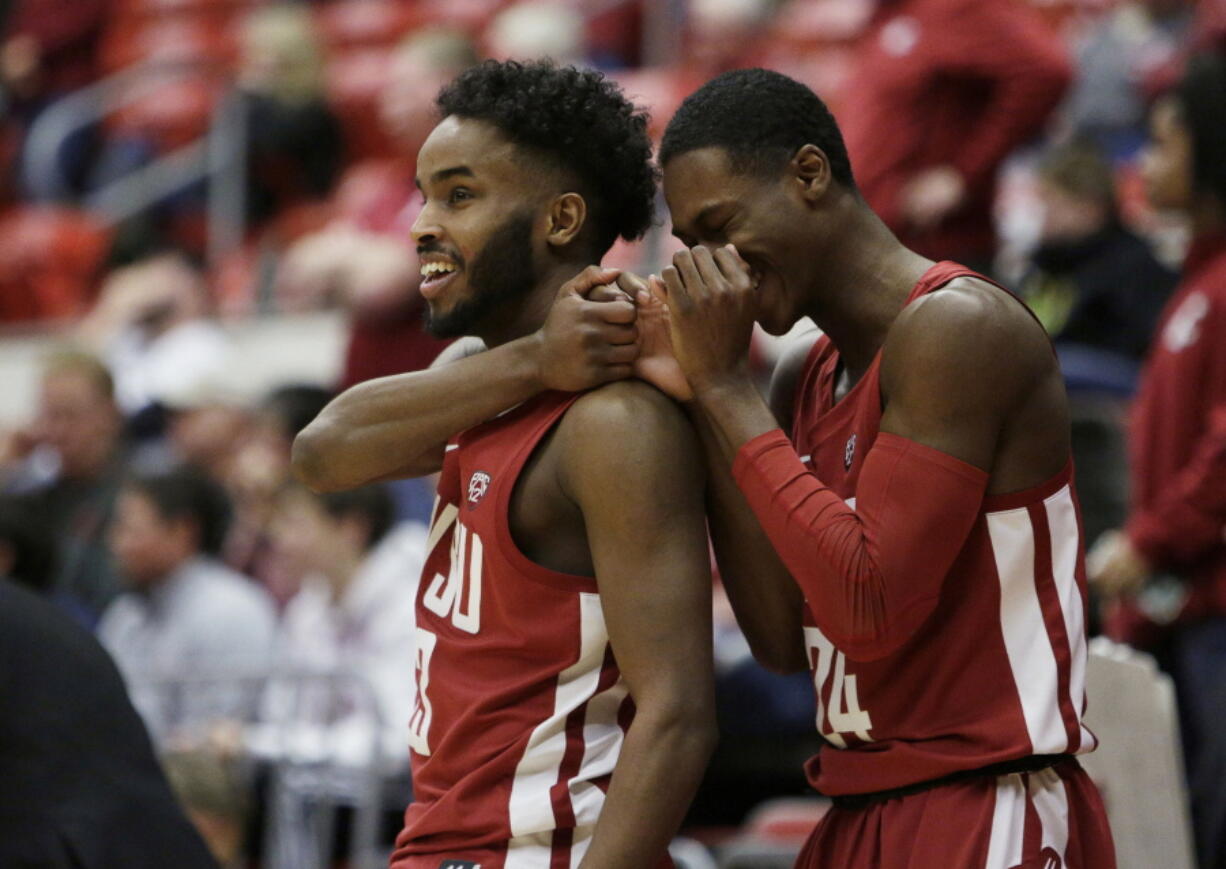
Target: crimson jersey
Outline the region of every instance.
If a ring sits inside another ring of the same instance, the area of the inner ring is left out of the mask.
[[[555,869],[579,864],[595,824],[634,708],[611,653],[595,579],[550,571],[530,561],[514,543],[509,526],[509,505],[516,480],[536,447],[578,396],[548,392],[462,434],[448,446],[440,479],[417,606],[417,701],[410,725],[414,794],[392,860],[392,869],[437,868],[440,857],[481,858],[482,869]]]
[[[942,584],[938,604],[921,628],[900,648],[877,660],[853,662],[825,637],[806,604],[804,635],[817,695],[817,727],[827,744],[808,764],[809,779],[821,792],[834,795],[886,790],[1031,755],[1089,752],[1097,742],[1085,725],[1086,591],[1080,521],[1070,465],[1036,489],[985,498],[970,534]],[[882,411],[878,354],[865,374],[839,402],[833,402],[840,355],[825,336],[813,348],[798,383],[791,439],[802,461],[820,481],[853,506],[862,463],[878,434]],[[909,302],[962,276],[982,277],[952,262],[932,266],[912,291]]]

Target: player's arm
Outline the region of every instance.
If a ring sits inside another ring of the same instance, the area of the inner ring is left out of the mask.
[[[697,402],[686,405],[702,443],[708,482],[707,511],[710,534],[724,587],[739,624],[757,661],[774,672],[787,673],[807,668],[802,626],[803,600],[801,590],[778,555],[736,483],[712,422]],[[816,329],[795,339],[780,358],[772,377],[769,399],[769,408],[781,429],[790,430],[795,391],[799,376],[818,335]]]
[[[730,251],[721,251],[714,258],[697,250],[666,274],[675,350],[737,482],[779,556],[801,588],[820,629],[852,659],[868,660],[884,656],[905,642],[933,610],[943,580],[977,519],[1004,419],[1054,365],[1045,344],[1029,339],[1022,309],[993,291],[944,290],[912,304],[896,319],[883,349],[881,387],[886,406],[880,432],[862,467],[854,510],[806,469],[744,371],[743,356],[754,311],[752,284]]]
[[[611,645],[637,709],[610,784],[605,805],[583,866],[587,869],[643,869],[662,859],[700,780],[716,738],[712,666],[711,581],[703,505],[703,472],[694,434],[679,407],[648,385],[628,380],[585,396],[568,412],[559,430],[564,455],[560,481],[563,491],[577,503],[583,513]]]
[[[333,400],[294,441],[292,462],[295,475],[313,490],[330,491],[351,488],[375,481],[424,475],[440,470],[448,439],[547,389],[578,391],[629,375],[636,352],[635,306],[627,299],[607,301],[587,297],[593,290],[618,278],[620,271],[592,266],[563,286],[544,326],[535,333],[472,356],[472,344],[461,346],[428,370],[376,379],[354,386]]]

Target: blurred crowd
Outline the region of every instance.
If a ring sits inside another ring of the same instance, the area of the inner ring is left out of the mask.
[[[1183,267],[1189,225],[1145,196],[1142,172],[1162,97],[1181,80],[1189,57],[1226,49],[1226,5],[1218,0],[583,0],[314,0],[6,0],[0,14],[0,334],[43,336],[46,348],[30,418],[0,430],[0,574],[36,588],[100,640],[114,658],[175,786],[220,861],[234,865],[249,844],[250,761],[296,753],[405,775],[404,729],[413,695],[413,605],[432,497],[428,481],[408,481],[319,496],[295,484],[289,472],[292,439],[340,389],[371,378],[426,367],[445,345],[423,332],[417,259],[408,230],[421,204],[413,179],[415,153],[434,124],[432,98],[442,84],[481,58],[545,57],[603,68],[652,111],[656,137],[685,94],[720,70],[752,65],[771,66],[808,84],[830,104],[845,136],[862,195],[908,246],[933,259],[959,259],[1023,296],[1053,337],[1069,386],[1087,549],[1130,521],[1125,417]],[[723,732],[737,736],[736,757],[722,749],[694,809],[703,823],[736,823],[755,800],[804,787],[797,760],[814,748],[808,676],[774,677],[756,667],[725,603],[716,603]],[[346,323],[345,359],[330,381],[262,387],[234,349],[234,324],[313,311],[330,311]],[[616,245],[605,263],[654,272],[676,248],[664,214],[642,242]],[[1146,613],[1161,625],[1176,621],[1172,592],[1155,585]],[[1090,614],[1094,625],[1123,625],[1122,614],[1107,606]],[[758,358],[767,372],[775,349],[763,336]]]

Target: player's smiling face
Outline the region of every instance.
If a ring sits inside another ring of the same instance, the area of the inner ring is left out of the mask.
[[[777,180],[735,171],[722,148],[710,147],[684,152],[672,158],[663,169],[663,188],[673,223],[673,232],[686,246],[702,245],[713,249],[731,242],[750,267],[757,294],[757,321],[768,332],[779,335],[786,333],[804,313],[800,290],[807,285],[807,274],[812,265],[812,251],[805,248],[802,232],[805,214],[802,201],[790,194],[786,175]]]
[[[449,116],[436,127],[419,151],[416,181],[426,200],[412,228],[421,266],[421,292],[429,306],[429,330],[442,338],[478,333],[489,317],[525,296],[534,286],[533,249],[534,220],[540,206],[539,191],[532,191],[533,173],[525,171],[521,152],[494,126],[482,121]]]

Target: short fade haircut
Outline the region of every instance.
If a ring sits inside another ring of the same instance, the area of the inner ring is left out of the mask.
[[[629,241],[641,237],[651,225],[657,178],[651,159],[651,144],[647,134],[648,114],[628,101],[616,84],[596,71],[556,65],[548,60],[525,62],[488,60],[464,72],[442,90],[436,101],[442,117],[454,116],[486,122],[498,128],[512,143],[534,150],[554,166],[575,173],[587,204],[599,255],[608,250],[619,236]]]
[[[782,74],[759,68],[728,71],[711,80],[685,99],[667,126],[660,151],[660,165],[664,165],[680,154],[708,147],[718,147],[727,151],[732,169],[738,173],[762,176],[774,175],[805,144],[815,145],[827,156],[834,179],[847,189],[855,191],[856,187],[846,147],[836,121],[823,101],[808,87]]]
[[[1042,156],[1038,168],[1039,177],[1061,190],[1079,198],[1096,202],[1114,211],[1116,203],[1116,192],[1113,168],[1103,149],[1090,139],[1076,138],[1049,148]]]
[[[124,487],[149,499],[159,516],[165,521],[189,520],[196,524],[198,532],[198,551],[214,557],[221,553],[231,518],[230,500],[219,483],[192,467],[183,467],[164,473],[135,474],[125,481]]]
[[[1192,172],[1194,189],[1214,196],[1221,207],[1226,208],[1226,54],[1219,52],[1206,52],[1190,58],[1184,76],[1175,93],[1183,121],[1190,134],[1192,146]]]

